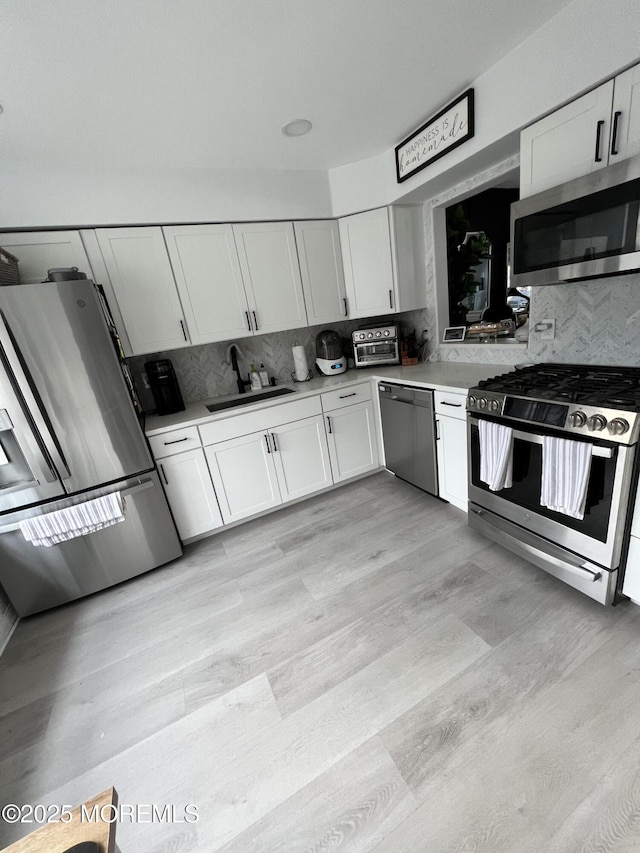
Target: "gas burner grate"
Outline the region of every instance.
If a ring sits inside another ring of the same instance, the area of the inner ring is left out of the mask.
[[[520,396],[633,411],[640,411],[640,368],[549,364],[541,364],[526,367],[479,382],[478,389]]]

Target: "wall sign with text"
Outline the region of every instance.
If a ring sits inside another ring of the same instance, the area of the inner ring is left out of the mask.
[[[397,181],[401,182],[474,136],[474,89],[469,89],[434,116],[395,148]]]

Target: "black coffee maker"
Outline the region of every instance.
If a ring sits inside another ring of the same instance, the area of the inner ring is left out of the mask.
[[[145,369],[158,414],[163,415],[181,411],[185,409],[183,400],[172,363],[169,359],[161,359],[145,363]]]

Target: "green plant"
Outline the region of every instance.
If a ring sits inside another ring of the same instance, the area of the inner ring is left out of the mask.
[[[466,298],[475,293],[480,283],[476,278],[476,268],[491,251],[491,243],[484,232],[476,232],[467,237],[472,228],[461,204],[447,210],[447,249],[450,322],[454,325],[465,323],[468,308],[462,304]]]

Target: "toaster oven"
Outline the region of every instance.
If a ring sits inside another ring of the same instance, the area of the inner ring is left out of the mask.
[[[388,325],[379,327],[361,328],[352,333],[355,367],[367,367],[400,363],[398,327],[394,325]]]

